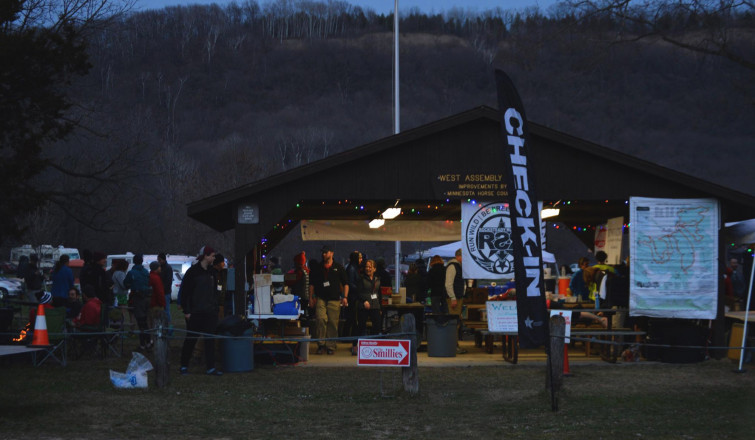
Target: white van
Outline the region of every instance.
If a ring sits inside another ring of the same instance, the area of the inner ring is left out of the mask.
[[[10,261],[16,264],[22,256],[30,257],[33,254],[37,255],[39,259],[38,267],[44,271],[49,271],[59,259],[61,255],[67,254],[71,260],[80,259],[80,254],[77,248],[68,248],[61,246],[55,247],[48,245],[32,246],[30,243],[12,249]]]
[[[183,255],[167,255],[167,260],[168,264],[172,267],[174,271],[178,272],[182,277],[190,267],[197,261],[196,257]]]
[[[118,259],[122,259],[126,260],[128,264],[130,269],[133,263],[134,254],[130,252],[126,252],[125,254],[117,254],[107,255],[107,260],[106,267],[107,269],[111,268],[114,260]]]

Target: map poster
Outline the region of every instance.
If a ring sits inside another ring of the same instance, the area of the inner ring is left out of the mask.
[[[718,253],[719,207],[715,199],[660,199],[631,197],[630,205],[630,315],[666,318],[714,319],[716,314],[718,291]]]

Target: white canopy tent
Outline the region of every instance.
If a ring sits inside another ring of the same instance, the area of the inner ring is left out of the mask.
[[[445,259],[454,257],[456,250],[460,249],[462,245],[461,240],[457,241],[434,247],[433,247],[421,252],[424,258],[428,258],[437,255]],[[556,263],[554,254],[544,251],[543,252],[543,259],[544,263]]]
[[[749,220],[727,224],[725,230],[725,235],[729,241],[737,245],[746,245],[755,243],[755,218]],[[746,338],[748,327],[748,321],[752,295],[753,278],[755,275],[755,264],[752,264],[748,291],[745,309],[744,324],[740,352],[739,370],[741,371],[743,362],[746,345]]]

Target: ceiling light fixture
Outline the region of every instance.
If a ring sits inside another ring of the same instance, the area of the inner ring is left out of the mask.
[[[383,212],[382,217],[384,219],[393,219],[397,217],[401,212],[401,208],[397,207],[390,207],[392,208],[388,208]]]
[[[385,222],[385,220],[381,218],[376,218],[378,219],[374,219],[369,222],[369,226],[372,230],[373,229],[379,228],[383,226]]]
[[[543,219],[558,216],[560,212],[560,209],[556,208],[546,208],[541,211],[541,219]]]

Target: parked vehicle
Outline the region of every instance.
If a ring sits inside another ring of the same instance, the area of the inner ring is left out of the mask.
[[[183,255],[168,255],[167,260],[168,264],[174,269],[172,270],[179,272],[182,277],[189,268],[197,261],[196,257]]]
[[[17,271],[17,264],[10,262],[0,262],[0,274],[11,275],[15,275]]]
[[[10,298],[20,298],[25,291],[25,287],[23,281],[19,279],[13,278],[0,277],[0,299],[4,300]]]
[[[33,254],[37,255],[39,259],[39,268],[46,273],[50,271],[60,256],[65,254],[69,256],[70,260],[81,259],[78,249],[74,248],[68,248],[61,245],[56,247],[49,245],[32,246],[30,243],[25,245],[11,249],[10,261],[17,265],[22,255],[28,258]]]
[[[171,300],[175,302],[178,298],[178,292],[180,288],[183,276],[182,274],[174,270],[173,273],[173,280],[171,286]]]

